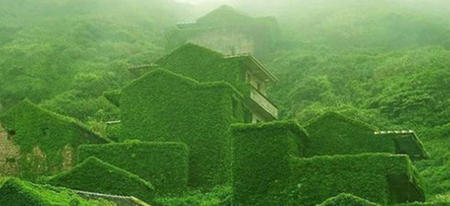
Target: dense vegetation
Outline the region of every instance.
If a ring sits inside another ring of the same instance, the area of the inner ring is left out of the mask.
[[[423,177],[428,200],[450,201],[450,100],[450,5],[447,0],[426,1],[422,0],[364,0],[324,0],[272,1],[266,1],[241,1],[235,4],[255,14],[275,14],[278,18],[284,35],[276,50],[266,55],[263,61],[281,80],[270,92],[271,97],[281,109],[282,119],[295,118],[303,124],[319,114],[329,111],[338,111],[354,118],[368,122],[381,129],[413,129],[417,131],[432,159],[414,162]],[[167,0],[96,1],[80,0],[24,0],[18,1],[0,0],[0,113],[26,98],[50,110],[79,119],[97,132],[104,133],[106,126],[103,122],[118,119],[120,110],[102,96],[104,91],[123,87],[137,77],[126,69],[131,65],[150,63],[168,52],[164,50],[165,42],[162,30],[175,24],[184,15],[193,14],[178,4]],[[166,200],[176,205],[191,201],[210,198],[212,203],[219,199],[229,197],[229,190],[220,188],[217,194],[213,192],[198,198],[199,194],[194,192],[190,198]]]

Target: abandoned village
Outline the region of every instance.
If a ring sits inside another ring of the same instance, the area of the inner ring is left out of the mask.
[[[268,205],[330,206],[335,205],[400,205],[405,206],[428,205],[449,205],[450,203],[427,203],[420,178],[413,163],[429,157],[413,128],[394,131],[349,118],[339,113],[329,112],[317,117],[303,126],[293,120],[280,120],[278,108],[268,96],[266,91],[279,81],[259,59],[266,51],[271,49],[280,35],[276,19],[272,17],[249,17],[227,6],[223,6],[191,23],[178,25],[167,32],[167,55],[149,65],[134,65],[127,69],[137,76],[134,81],[121,89],[105,92],[103,96],[120,109],[120,118],[106,122],[108,135],[99,135],[77,120],[48,111],[25,99],[0,117],[0,175],[6,177],[0,189],[0,205],[46,205],[127,206],[164,205],[157,198],[182,196],[191,190],[209,191],[216,187],[225,185],[232,188],[232,200],[218,204],[239,206]]]

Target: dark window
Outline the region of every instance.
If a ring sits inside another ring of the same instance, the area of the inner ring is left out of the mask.
[[[47,127],[43,128],[42,129],[42,134],[45,135],[49,135],[49,128]]]
[[[15,163],[16,161],[16,159],[12,157],[7,157],[6,159],[6,163]]]
[[[8,130],[7,132],[8,136],[7,134],[7,140],[11,140],[16,134],[16,131],[12,130]]]
[[[237,99],[233,97],[232,100],[232,104],[233,116],[236,118],[240,117],[239,116],[239,104]]]

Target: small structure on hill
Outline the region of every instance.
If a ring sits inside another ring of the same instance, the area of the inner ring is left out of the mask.
[[[232,55],[248,53],[254,54],[258,56],[263,56],[274,48],[274,46],[280,37],[280,29],[275,17],[267,17],[253,18],[242,13],[229,6],[224,5],[212,11],[199,19],[194,23],[183,24],[179,24],[174,28],[169,30],[166,34],[168,43],[167,44],[168,49],[172,49],[180,46],[188,42],[197,44],[218,51],[227,55]]]
[[[0,153],[0,162],[5,162],[5,165],[0,165],[0,174],[5,175],[17,176],[27,179],[34,179],[42,175],[52,175],[62,171],[70,169],[75,163],[77,145],[89,143],[94,144],[110,142],[108,140],[91,131],[84,125],[73,119],[56,114],[41,108],[26,100],[13,107],[0,117],[0,122],[4,129],[0,134],[0,148],[7,148]]]
[[[426,159],[428,155],[419,139],[414,132],[407,131],[403,132],[384,132],[386,131],[379,132],[375,126],[356,120],[347,117],[335,112],[328,112],[310,121],[305,127],[310,135],[306,152],[306,156],[310,157],[320,155],[352,154],[367,153],[380,153],[403,154],[407,154],[411,159],[415,160]]]

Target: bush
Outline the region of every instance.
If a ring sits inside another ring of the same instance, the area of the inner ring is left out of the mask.
[[[52,175],[68,167],[72,167],[76,159],[77,145],[91,143],[91,144],[106,143],[110,141],[91,131],[84,125],[73,119],[56,114],[40,108],[29,101],[25,100],[12,108],[0,117],[0,121],[10,135],[13,140],[20,148],[21,155],[18,161],[21,168],[21,174],[17,175],[27,179],[34,179],[41,175]]]
[[[317,206],[381,206],[361,198],[348,194],[342,193],[337,196],[327,199],[327,200]]]
[[[233,188],[234,200],[237,205],[278,205],[271,194],[277,188],[281,188],[288,183],[284,181],[290,176],[289,161],[289,155],[299,156],[303,154],[307,133],[295,122],[292,121],[288,122],[277,122],[257,124],[236,124],[232,125],[233,142]]]
[[[157,192],[161,194],[179,194],[186,190],[188,174],[188,150],[185,144],[181,143],[173,143],[129,141],[125,143],[115,143],[100,145],[81,145],[79,148],[79,161],[83,161],[92,156],[131,172],[139,176],[143,179],[150,182],[154,185]]]
[[[21,181],[21,180],[12,178],[6,181],[0,189],[0,205],[11,206],[79,206],[115,206],[116,204],[109,202],[105,200],[91,200],[85,199],[81,197],[75,193],[69,190],[61,188],[54,187],[46,185],[39,185]]]
[[[154,188],[150,183],[142,179],[136,175],[110,164],[104,162],[94,157],[90,157],[69,171],[62,173],[50,178],[47,182],[52,185],[70,188],[83,191],[125,196],[132,196],[146,201],[151,202],[154,196]]]
[[[424,202],[426,203],[420,202],[416,202],[412,203],[408,203],[395,205],[398,206],[450,206],[450,202]]]
[[[200,191],[193,191],[181,197],[167,197],[159,198],[154,201],[155,205],[160,206],[232,206],[232,188],[228,186],[220,186],[214,188],[209,192],[205,193]]]
[[[289,185],[282,194],[282,199],[286,200],[283,205],[315,205],[325,200],[330,197],[335,196],[341,193],[349,193],[379,204],[384,205],[414,201],[425,201],[424,192],[419,181],[417,173],[408,156],[404,155],[378,154],[360,154],[358,155],[346,155],[324,156],[309,158],[291,158],[291,175],[289,178]]]
[[[155,70],[136,80],[122,90],[120,102],[121,114],[121,140],[135,138],[146,141],[159,141],[182,142],[188,145],[190,151],[189,162],[189,185],[196,187],[210,188],[229,181],[231,152],[229,127],[231,123],[237,121],[242,121],[244,115],[240,104],[241,96],[231,85],[222,82],[201,84],[191,79],[163,70]],[[233,107],[233,101],[238,101],[237,107]]]

